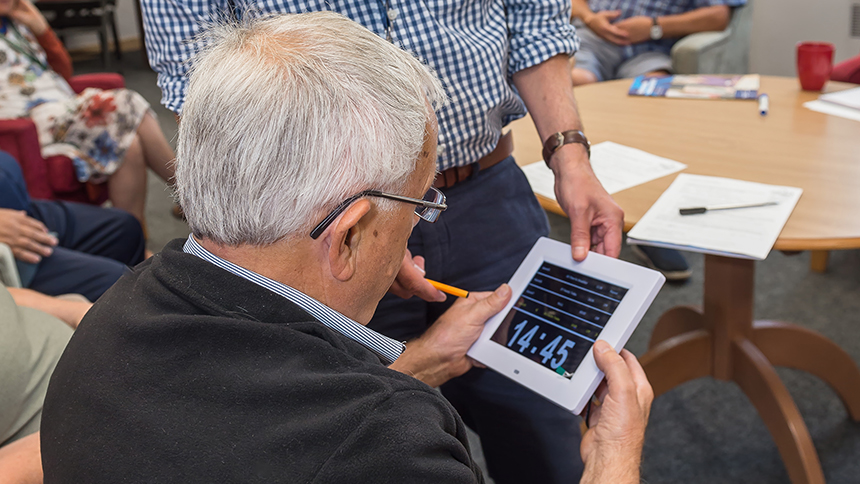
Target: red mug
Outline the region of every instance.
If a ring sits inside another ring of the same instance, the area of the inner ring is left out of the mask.
[[[797,44],[797,66],[798,76],[802,89],[808,91],[821,91],[825,83],[829,80],[833,65],[834,45],[830,43],[820,42],[801,42]]]

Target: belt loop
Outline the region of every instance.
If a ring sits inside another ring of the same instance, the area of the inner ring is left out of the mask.
[[[476,178],[481,169],[480,166],[479,162],[475,162],[470,165],[471,167],[471,172],[467,179],[470,180]]]
[[[458,176],[457,175],[456,170],[445,170],[443,173],[445,180],[445,185],[449,187],[454,185],[457,181]]]

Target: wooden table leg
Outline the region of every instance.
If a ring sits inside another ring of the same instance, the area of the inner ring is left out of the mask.
[[[831,386],[842,400],[851,418],[855,421],[860,421],[860,370],[852,357],[835,343],[816,332],[806,328],[786,323],[771,321],[757,321],[754,325],[754,343],[772,365],[798,369],[813,374]]]
[[[756,408],[760,416],[768,428],[779,450],[791,480],[793,484],[821,484],[825,482],[818,457],[807,428],[793,400],[768,360],[750,340],[740,340],[734,346],[734,364],[735,368],[733,379],[741,388]]]
[[[669,310],[661,316],[654,328],[648,346],[650,350],[664,341],[681,334],[704,328],[704,322],[702,310],[700,308],[692,306],[678,306]]]
[[[706,328],[712,333],[714,344],[713,352],[714,362],[713,378],[728,381],[732,380],[732,343],[736,340],[750,338],[752,334],[755,262],[751,260],[730,258],[712,255],[705,255],[706,268],[705,272],[703,316]]]
[[[828,263],[829,257],[830,252],[825,250],[811,250],[810,268],[813,272],[822,273],[826,272]]]
[[[711,353],[713,345],[710,333],[704,330],[697,330],[668,339],[651,349],[639,360],[645,371],[656,397],[685,382],[711,375],[713,371],[712,365],[713,359]]]
[[[753,323],[754,261],[706,255],[704,303],[702,311],[689,307],[673,308],[660,319],[651,338],[651,348],[640,360],[654,388],[655,395],[659,395],[684,382],[704,376],[736,382],[754,405],[773,436],[793,484],[818,484],[824,482],[823,473],[807,428],[790,395],[774,370],[773,364],[797,368],[815,374],[832,386],[841,397],[853,419],[860,420],[860,373],[855,362],[834,343],[813,331],[782,323],[767,322]]]

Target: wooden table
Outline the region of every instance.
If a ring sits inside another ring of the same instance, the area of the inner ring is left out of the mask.
[[[754,101],[682,100],[626,96],[630,80],[611,81],[577,88],[576,95],[587,134],[593,143],[610,140],[685,163],[687,173],[727,177],[772,184],[800,187],[805,191],[773,248],[788,251],[813,250],[820,258],[832,249],[860,248],[860,123],[807,110],[801,104],[817,97],[817,93],[801,92],[796,79],[762,76],[762,90],[770,96],[770,115],[760,117]],[[839,395],[853,420],[860,421],[860,371],[851,357],[830,340],[815,332],[789,323],[753,320],[754,261],[705,255],[704,307],[675,307],[661,316],[652,334],[648,351],[641,359],[657,396],[684,382],[706,376],[737,383],[757,409],[776,442],[793,484],[825,482],[810,435],[792,398],[774,370],[774,365],[804,370],[826,381]],[[672,175],[613,195],[625,212],[625,231],[633,226],[674,179]],[[541,159],[541,143],[529,118],[511,124],[515,139],[515,155],[522,165]],[[545,209],[563,215],[557,202],[538,196]],[[853,85],[830,83],[825,90],[840,90]]]

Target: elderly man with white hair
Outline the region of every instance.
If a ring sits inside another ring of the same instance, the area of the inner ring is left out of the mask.
[[[433,387],[471,368],[465,353],[489,317],[500,310],[511,296],[507,286],[459,300],[421,337],[405,345],[364,327],[398,272],[412,227],[420,218],[432,223],[447,207],[445,197],[434,188],[437,129],[433,109],[445,100],[438,80],[419,61],[353,22],[332,12],[274,17],[211,28],[206,48],[195,61],[179,135],[176,188],[193,234],[172,244],[117,283],[91,310],[70,342],[52,378],[45,403],[42,430],[43,465],[46,483],[184,482],[385,482],[482,483],[481,473],[471,456],[463,423],[453,407]],[[595,344],[596,360],[609,376],[602,407],[582,445],[587,482],[635,483],[651,392],[641,368],[629,352],[619,356],[605,344]]]

